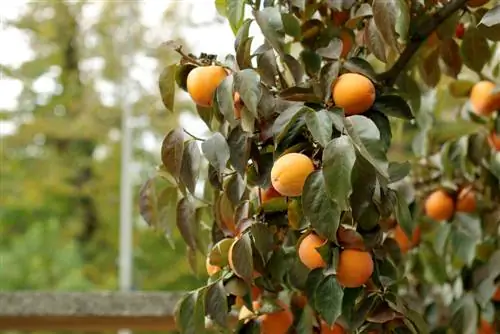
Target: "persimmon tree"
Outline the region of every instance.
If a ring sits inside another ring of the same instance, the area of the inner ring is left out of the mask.
[[[181,333],[201,333],[209,331],[252,333],[494,333],[499,314],[500,245],[499,240],[500,210],[500,88],[495,81],[499,76],[500,7],[491,1],[473,0],[337,0],[327,1],[219,0],[214,3],[233,29],[235,54],[222,59],[207,54],[191,55],[172,40],[165,45],[180,54],[180,61],[165,68],[158,83],[165,108],[172,110],[176,87],[185,90],[196,105],[197,112],[210,131],[208,138],[199,138],[179,127],[167,132],[161,148],[161,165],[141,189],[140,206],[144,219],[153,227],[168,232],[173,220],[186,243],[188,258],[194,270],[199,270],[200,259],[209,276],[206,285],[186,294],[176,307],[176,322]],[[254,37],[249,35],[251,25],[258,26],[264,37],[263,45],[253,46]],[[411,154],[396,160],[397,149]],[[239,315],[236,325],[231,319],[233,310]],[[196,191],[199,183],[204,182],[203,191]]]

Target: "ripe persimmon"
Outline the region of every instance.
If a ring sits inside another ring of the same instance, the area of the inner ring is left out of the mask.
[[[484,5],[490,1],[488,0],[468,0],[467,2],[467,6],[471,8],[475,8],[480,7]]]
[[[340,252],[337,270],[337,279],[339,283],[345,287],[354,288],[364,285],[369,279],[373,273],[374,267],[372,256],[369,252],[353,249],[346,249]]]
[[[266,313],[259,316],[257,320],[260,324],[261,334],[286,334],[293,323],[293,315],[289,308],[286,304],[279,300],[276,303],[283,309],[272,313]],[[254,303],[254,308],[257,312],[260,307],[259,303]]]
[[[202,66],[195,68],[189,72],[186,83],[188,92],[195,103],[200,106],[209,107],[211,106],[215,91],[220,84],[228,75],[227,71],[221,66],[212,65],[210,66]]]
[[[478,329],[478,334],[495,334],[495,326],[484,319],[480,319],[480,321]]]
[[[445,190],[439,189],[430,194],[427,198],[424,205],[425,207],[425,212],[427,216],[435,220],[441,221],[442,220],[449,220],[453,216],[454,210],[454,203],[453,199]]]
[[[321,323],[321,327],[320,334],[344,334],[345,332],[344,328],[338,324],[336,322],[333,326],[329,326],[326,322],[322,320]]]
[[[500,302],[500,284],[496,289],[494,294],[492,298],[493,301]]]
[[[466,188],[463,188],[459,193],[456,202],[456,211],[461,212],[471,213],[475,211],[476,209],[476,197],[475,193],[470,186]]]
[[[210,260],[208,256],[206,259],[206,270],[208,275],[211,276],[215,274],[221,270],[221,269],[219,266],[213,265],[210,263]]]
[[[414,229],[411,241],[406,234],[402,229],[400,225],[397,225],[394,230],[393,235],[393,237],[398,244],[402,253],[405,253],[409,251],[409,250],[420,242],[420,235],[421,237],[420,227],[418,226]]]
[[[316,249],[323,245],[328,241],[323,239],[314,233],[311,233],[302,239],[299,245],[298,252],[299,258],[304,265],[310,269],[314,269],[319,268],[326,267],[326,264],[320,253]]]
[[[337,107],[343,108],[346,116],[361,114],[367,111],[373,105],[376,95],[375,88],[372,82],[363,75],[355,73],[346,73],[339,76],[332,85],[332,94],[334,102]]]
[[[471,105],[474,112],[480,115],[488,116],[494,111],[500,108],[500,92],[492,93],[496,86],[493,82],[484,80],[476,83],[472,88],[469,96]]]
[[[488,137],[488,142],[491,148],[495,149],[496,151],[500,151],[500,134],[494,133],[496,132],[491,132],[489,136]]]
[[[314,165],[312,160],[306,155],[299,153],[289,153],[283,155],[276,160],[271,170],[271,177],[272,185],[281,195],[293,197],[294,196],[300,196],[307,178],[314,170]]]

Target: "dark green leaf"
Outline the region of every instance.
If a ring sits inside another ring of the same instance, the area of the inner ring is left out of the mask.
[[[174,110],[175,91],[177,64],[172,65],[168,66],[164,69],[160,75],[159,80],[159,88],[161,96],[162,101],[164,105],[169,111],[173,112]]]
[[[365,159],[373,165],[381,177],[388,180],[388,163],[384,153],[383,152],[383,148],[378,141],[380,140],[380,133],[375,123],[365,116],[354,115],[345,119],[344,123],[348,134],[357,150]]]
[[[267,7],[259,11],[254,11],[254,16],[265,38],[278,53],[282,57],[284,57],[284,52],[283,48],[285,35],[280,10],[276,7]]]
[[[297,333],[306,334],[313,334],[313,321],[314,315],[313,310],[310,305],[306,305],[303,309],[295,329],[296,329]]]
[[[491,51],[489,47],[488,43],[485,37],[483,37],[477,29],[473,27],[469,27],[465,32],[461,46],[461,52],[464,64],[471,69],[475,71],[480,72],[483,68],[486,63],[490,60],[491,55]]]
[[[390,162],[388,172],[389,170],[390,183],[396,182],[404,178],[409,174],[411,166],[410,163],[406,162],[401,163],[395,162]]]
[[[233,76],[228,76],[219,85],[216,90],[216,99],[218,108],[225,119],[233,128],[237,123],[235,117],[234,105],[233,88]]]
[[[192,249],[196,249],[196,231],[194,231],[195,225],[195,209],[193,204],[188,198],[184,197],[178,202],[177,207],[177,226],[181,235],[188,246]]]
[[[181,168],[183,156],[184,142],[184,138],[183,131],[179,128],[172,130],[167,134],[162,143],[161,152],[161,159],[163,164],[168,172],[177,180],[179,179]]]
[[[414,118],[414,117],[410,108],[406,101],[400,96],[396,95],[383,95],[378,97],[377,97],[372,108],[385,114],[385,115],[400,118],[409,120]]]
[[[362,74],[371,80],[375,82],[376,82],[376,77],[377,75],[374,69],[371,64],[364,59],[362,58],[357,57],[353,57],[348,59],[343,63],[343,67],[350,72]]]
[[[323,175],[329,197],[337,203],[340,209],[345,211],[349,209],[349,204],[348,200],[352,192],[351,175],[352,169],[355,163],[356,157],[356,152],[348,136],[343,135],[330,141],[324,150],[322,159],[323,165]]]
[[[259,73],[263,82],[268,85],[272,86],[276,86],[276,78],[279,74],[276,60],[276,56],[273,50],[274,49],[270,49],[257,56],[257,65]]]
[[[386,51],[386,44],[381,33],[377,27],[373,18],[370,18],[367,22],[367,24],[364,30],[364,34],[363,36],[364,42],[367,46],[368,50],[379,60],[383,62],[387,62]]]
[[[286,34],[295,38],[299,38],[301,33],[300,22],[293,14],[289,13],[282,13],[282,19],[284,30]]]
[[[234,206],[237,206],[240,202],[242,198],[243,194],[245,190],[245,183],[242,177],[238,174],[233,174],[228,178],[226,186],[226,194],[229,199]]]
[[[151,227],[157,227],[158,223],[158,211],[156,193],[154,178],[150,178],[142,185],[139,191],[139,212],[142,217],[147,224]]]
[[[315,291],[314,303],[316,311],[317,311],[328,325],[332,326],[340,315],[342,310],[342,302],[344,293],[339,283],[334,275],[327,275],[317,287]]]
[[[206,314],[218,324],[219,326],[223,327],[227,327],[228,311],[228,307],[226,293],[222,280],[221,280],[208,287],[206,293],[205,302],[205,306]]]
[[[229,255],[231,259],[235,273],[246,281],[251,283],[253,272],[253,263],[251,242],[249,234],[243,234],[243,236],[235,241],[232,247],[232,253]]]
[[[185,143],[184,149],[182,157],[182,161],[180,175],[180,179],[191,193],[194,194],[195,188],[198,180],[201,163],[201,153],[197,144],[194,140],[192,140]]]
[[[461,71],[462,67],[462,58],[460,53],[460,49],[456,41],[450,38],[444,41],[440,44],[440,55],[442,60],[445,65],[445,73],[451,77],[456,79]]]
[[[252,69],[245,69],[234,74],[234,84],[235,90],[239,92],[242,100],[244,104],[251,112],[256,119],[258,117],[257,108],[262,94],[260,86],[260,77],[258,73]]]
[[[474,259],[476,254],[476,247],[480,241],[482,235],[480,218],[471,216],[461,213],[456,213],[453,222],[450,236],[453,254],[463,261],[466,265],[470,265]]]
[[[317,49],[317,53],[324,58],[329,59],[339,59],[340,56],[342,52],[343,44],[342,40],[339,38],[333,37],[327,47]]]
[[[221,173],[225,170],[226,165],[229,159],[230,155],[229,147],[224,137],[221,133],[217,132],[210,137],[203,142],[202,142],[201,146],[203,153],[209,162],[214,168]]]
[[[204,306],[204,291],[200,289],[187,293],[177,304],[175,308],[175,322],[180,332],[184,334],[194,334],[201,333],[205,331],[204,321],[205,317]]]
[[[304,70],[302,66],[299,61],[292,56],[288,54],[285,54],[284,59],[285,74],[286,73],[288,73],[292,75],[294,83],[291,85],[297,85],[301,83],[304,75]]]
[[[475,302],[474,297],[470,292],[466,292],[458,302],[454,302],[452,310],[453,313],[450,325],[457,331],[460,333],[475,333],[478,327],[478,308]]]
[[[322,101],[326,102],[330,100],[332,92],[332,84],[338,76],[340,69],[340,62],[336,61],[326,63],[321,69],[320,76],[321,90],[325,100]]]
[[[249,37],[251,38],[244,39],[239,46],[239,47],[236,54],[236,58],[238,65],[240,69],[247,69],[252,67],[251,58],[251,47],[253,39],[253,37]]]
[[[301,104],[294,104],[280,114],[273,124],[272,130],[275,141],[275,145],[278,145],[287,135],[290,129],[304,113],[309,112],[314,112],[309,108],[305,107]]]
[[[235,34],[243,24],[244,15],[244,11],[246,0],[226,0],[226,10],[228,19],[232,29]]]
[[[320,110],[316,112],[312,110],[310,112],[306,113],[305,120],[308,128],[315,141],[319,143],[323,147],[325,147],[331,139],[333,130],[333,124],[331,119],[326,110]]]
[[[410,211],[405,199],[400,193],[399,191],[390,190],[391,196],[393,198],[395,206],[395,216],[396,220],[402,229],[409,238],[411,240],[414,230],[416,226],[416,222],[412,219]]]
[[[259,252],[264,262],[266,262],[269,258],[269,254],[272,250],[274,246],[274,242],[273,235],[269,228],[266,224],[260,223],[256,223],[251,226],[251,233],[254,239],[255,247]]]
[[[248,39],[249,35],[249,31],[250,25],[254,21],[250,19],[246,19],[243,23],[239,29],[235,39],[234,46],[234,50],[237,52],[240,48],[240,44],[244,41]],[[226,1],[228,0],[223,0]]]
[[[246,169],[250,154],[251,143],[249,135],[243,131],[240,127],[235,127],[229,134],[227,142],[228,142],[230,153],[230,163],[234,168],[240,175],[244,175],[246,173]]]
[[[303,49],[300,54],[300,58],[304,66],[306,73],[311,77],[315,77],[320,70],[321,68],[322,62],[322,58],[317,53],[312,50],[308,49]]]
[[[489,27],[500,24],[500,5],[498,5],[488,10],[479,23],[480,24],[482,24],[488,27]]]
[[[309,175],[305,183],[302,198],[302,203],[304,215],[309,219],[313,228],[321,235],[332,241],[336,241],[336,234],[340,221],[340,217],[341,211],[337,204],[330,199],[327,193],[325,182],[322,171],[316,171]]]

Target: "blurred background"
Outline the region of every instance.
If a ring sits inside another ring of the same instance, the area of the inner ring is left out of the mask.
[[[138,190],[160,162],[160,145],[165,134],[178,123],[195,135],[203,136],[206,129],[204,122],[193,116],[196,111],[184,92],[178,92],[175,113],[166,110],[160,100],[157,79],[163,67],[178,60],[161,43],[171,39],[180,40],[186,52],[218,54],[222,58],[233,51],[233,34],[229,26],[218,14],[213,0],[146,0],[142,1],[92,0],[69,1],[60,0],[0,1],[0,138],[1,142],[0,179],[0,291],[37,290],[74,291],[116,290],[120,289],[120,188],[122,166],[131,191],[131,207],[121,209],[131,215],[133,264],[130,281],[132,290],[179,291],[192,289],[201,285],[207,277],[194,275],[185,256],[185,246],[174,227],[169,241],[162,233],[149,230],[138,212]],[[128,161],[122,159],[123,119],[124,112],[131,114],[126,123],[131,137]]]

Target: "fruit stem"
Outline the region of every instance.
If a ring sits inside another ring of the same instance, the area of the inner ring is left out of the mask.
[[[188,131],[184,129],[183,128],[183,132],[190,136],[191,137],[195,140],[199,141],[203,141],[202,142],[206,140],[201,138],[200,138],[192,134]]]
[[[465,5],[468,0],[456,0],[450,2],[435,13],[432,16],[425,20],[415,29],[416,33],[411,36],[408,44],[401,55],[393,66],[385,72],[381,73],[378,77],[379,80],[384,82],[387,86],[393,86],[399,75],[401,73],[425,40],[445,21],[458,10],[465,6]]]

